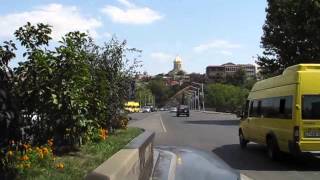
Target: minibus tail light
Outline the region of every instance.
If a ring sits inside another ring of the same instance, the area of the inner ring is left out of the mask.
[[[300,135],[299,130],[299,126],[295,126],[294,129],[293,136],[294,134],[294,141],[297,142],[299,141],[299,137]]]

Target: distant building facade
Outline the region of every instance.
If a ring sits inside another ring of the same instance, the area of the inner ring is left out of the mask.
[[[238,64],[230,63],[230,62],[225,64],[213,66],[207,66],[206,69],[206,80],[209,82],[221,82],[225,80],[227,76],[233,75],[234,73],[240,69],[242,69],[245,71],[248,78],[256,78],[256,69],[255,65],[249,64]]]

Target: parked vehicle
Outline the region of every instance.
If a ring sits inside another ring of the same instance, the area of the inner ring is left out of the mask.
[[[189,107],[185,105],[179,105],[177,109],[176,116],[179,117],[181,115],[186,115],[188,118],[190,116]]]
[[[306,152],[320,152],[320,64],[300,64],[287,68],[282,75],[257,82],[253,87],[248,97],[245,109],[242,114],[239,131],[240,146],[244,149],[249,141],[258,143],[267,145],[267,154],[272,159],[278,159],[280,155],[280,151],[293,153],[297,155]]]

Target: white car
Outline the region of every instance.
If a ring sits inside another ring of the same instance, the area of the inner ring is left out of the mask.
[[[177,107],[171,107],[170,110],[170,112],[174,113],[172,112],[177,112]]]
[[[150,113],[151,112],[151,108],[147,106],[145,107],[143,107],[142,110],[143,113]]]

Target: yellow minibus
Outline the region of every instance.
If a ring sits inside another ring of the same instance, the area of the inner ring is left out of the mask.
[[[255,84],[249,94],[244,111],[241,116],[241,120],[239,130],[239,138],[241,148],[245,148],[248,142],[252,142],[267,145],[267,153],[270,158],[275,160],[279,158],[280,152],[288,152],[297,155],[305,152],[320,153],[320,64],[299,64],[287,68],[281,75],[260,81]]]

